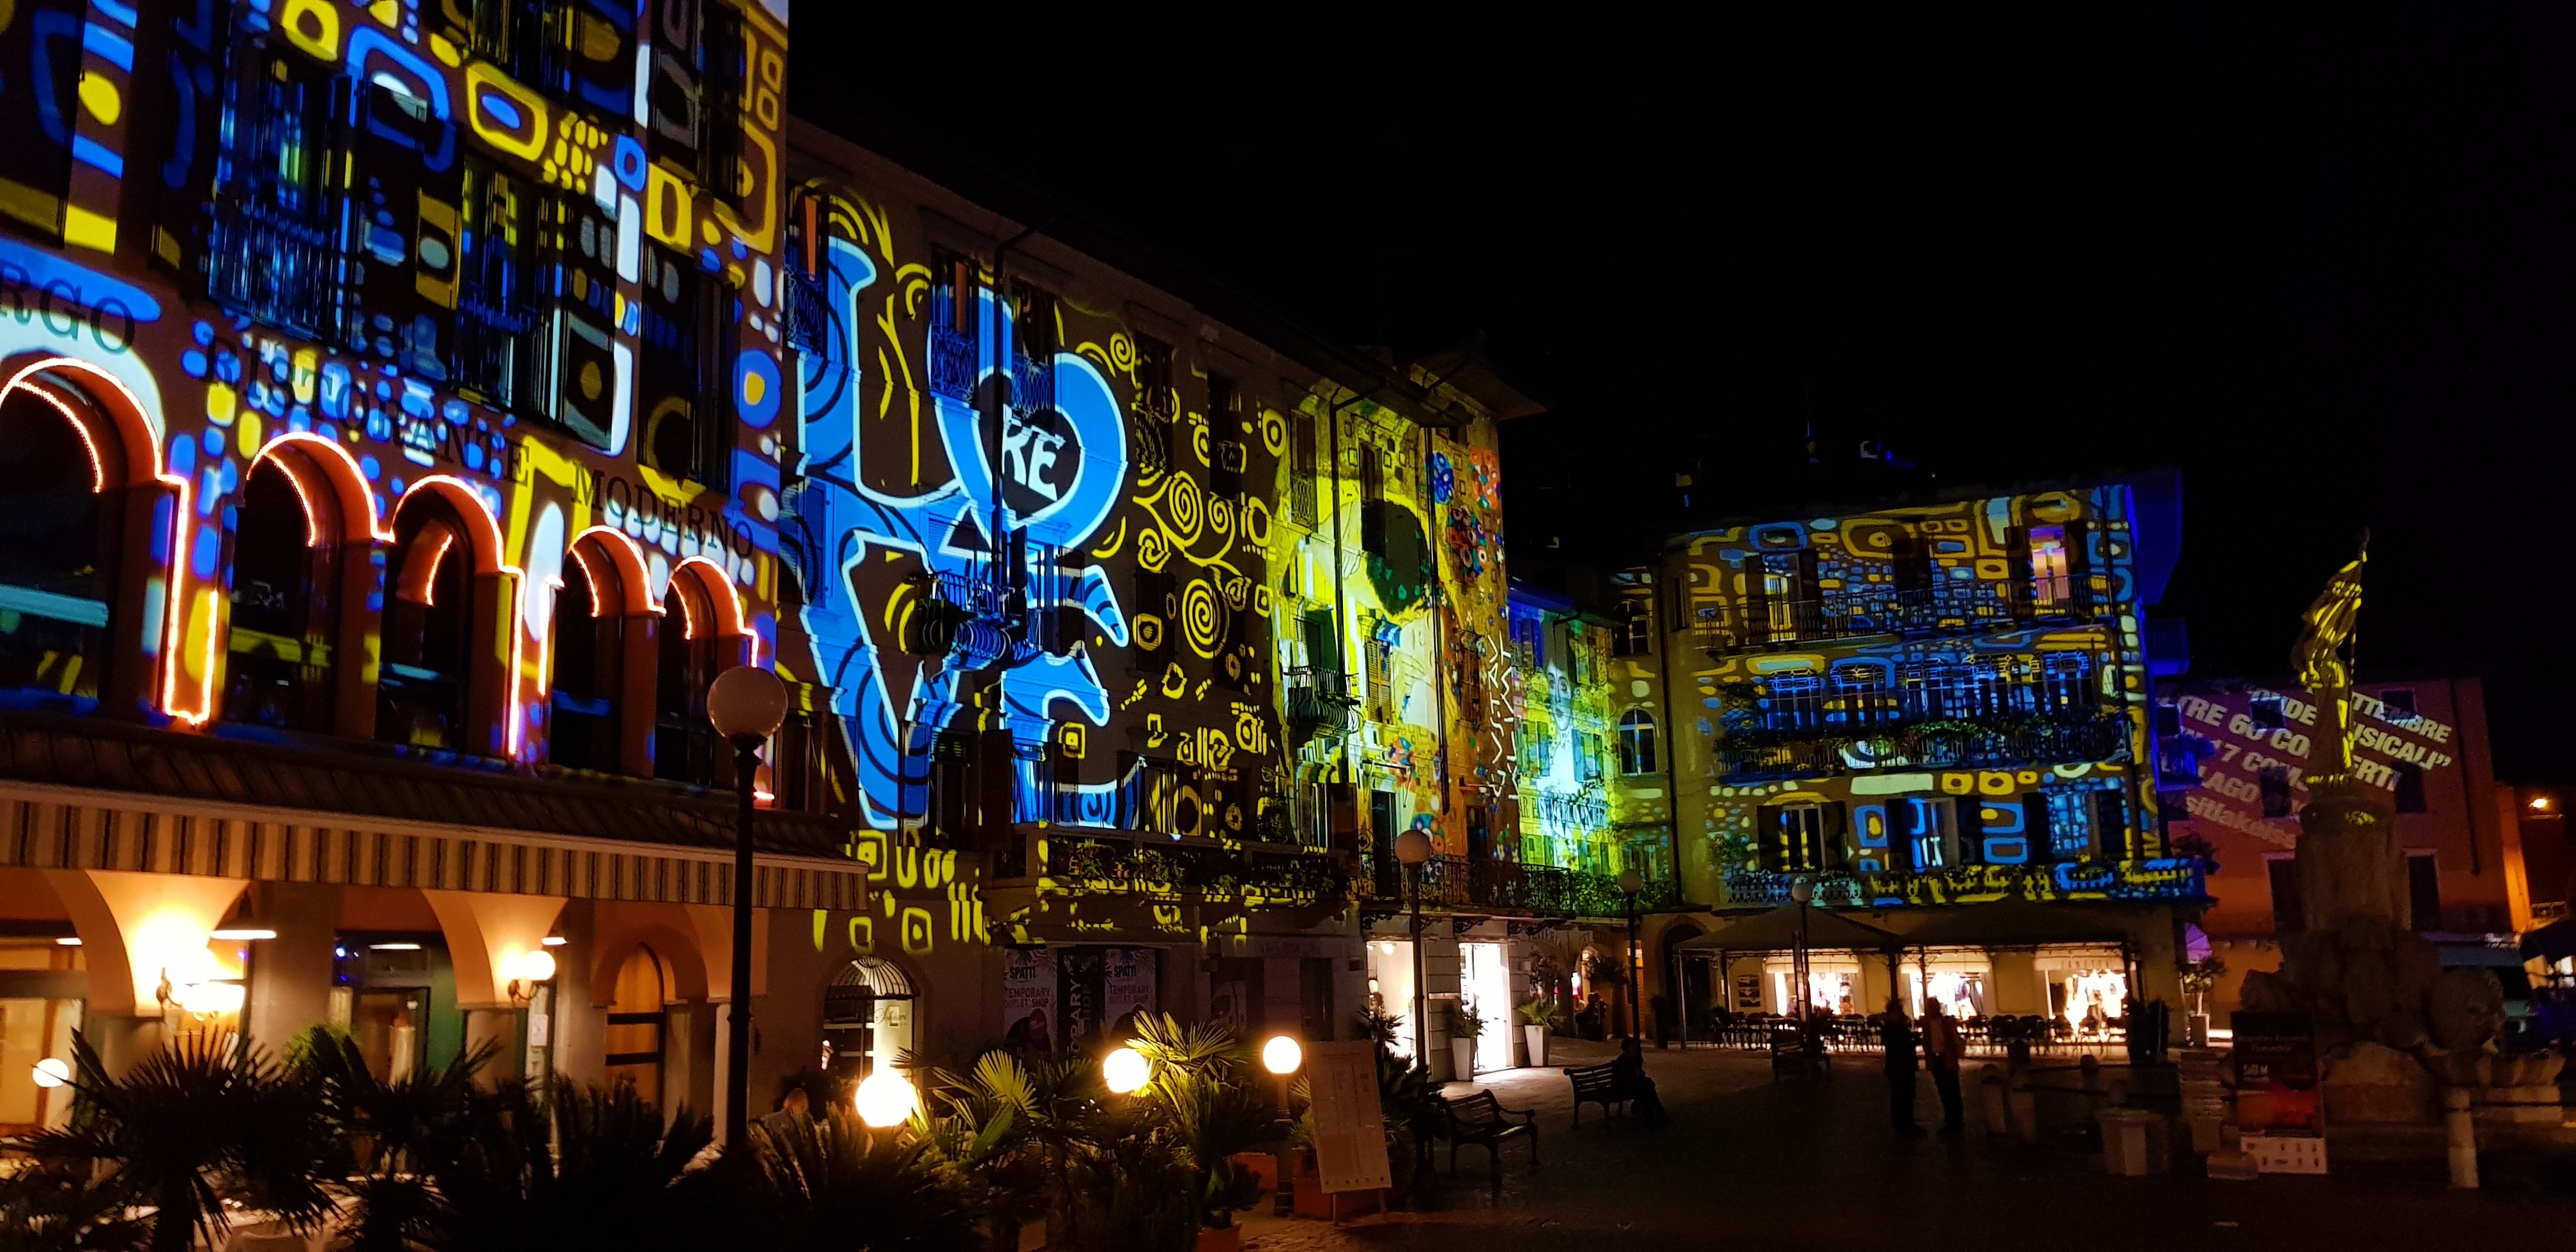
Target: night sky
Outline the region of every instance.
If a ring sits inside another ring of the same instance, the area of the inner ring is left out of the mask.
[[[1469,344],[1551,410],[1506,430],[1505,497],[1512,568],[1539,577],[1636,560],[1680,514],[1679,469],[1699,520],[1904,491],[2174,465],[2185,474],[2187,546],[2160,614],[2188,618],[2199,677],[2281,674],[2303,607],[2368,526],[2374,554],[2359,646],[2364,678],[2466,672],[2486,678],[2501,777],[2576,784],[2562,710],[2576,697],[2562,509],[2575,494],[2569,346],[2576,343],[2576,77],[2564,72],[2576,9],[2255,15],[2242,5],[1939,20],[1844,10],[1831,24],[1792,31],[1655,18],[1615,28],[1576,8],[1536,22],[1471,10],[1425,25],[1349,16],[1286,27],[1110,32],[1097,9],[977,32],[904,27],[807,4],[796,11],[791,107],[858,139],[897,134],[1009,179],[1341,342],[1417,354]],[[1911,465],[1861,461],[1868,440]]]

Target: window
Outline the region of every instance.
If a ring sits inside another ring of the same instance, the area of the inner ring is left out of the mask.
[[[1372,636],[1364,641],[1363,647],[1368,718],[1377,722],[1391,724],[1397,720],[1393,678],[1393,644],[1388,640]]]
[[[214,184],[215,211],[207,275],[209,296],[227,309],[306,338],[325,339],[336,327],[334,296],[341,259],[334,242],[328,126],[336,83],[327,70],[295,52],[270,48],[264,39],[252,38],[237,44],[232,53],[232,78]]]
[[[1948,869],[1960,864],[1957,822],[1957,802],[1951,797],[1906,797],[1902,809],[1903,832],[1909,852],[1912,870],[1919,873]]]
[[[1655,720],[1645,710],[1631,710],[1622,715],[1619,724],[1619,748],[1620,770],[1623,775],[1634,776],[1656,773],[1658,769]]]
[[[736,9],[714,0],[697,0],[702,17],[701,60],[703,71],[698,175],[702,185],[715,196],[727,202],[737,201],[747,190],[744,166],[741,104],[748,78],[747,49],[742,16]]]
[[[1767,684],[1767,693],[1761,699],[1763,729],[1782,732],[1813,731],[1822,728],[1825,718],[1825,703],[1822,677],[1812,674],[1789,674],[1772,677]]]
[[[1614,656],[1627,657],[1644,656],[1652,654],[1653,612],[1650,603],[1632,600],[1623,604],[1611,627],[1612,652]]]
[[[1603,775],[1606,755],[1601,736],[1593,732],[1586,731],[1577,733],[1578,760],[1577,767],[1579,781],[1586,783],[1598,782]]]
[[[232,537],[230,654],[222,715],[226,720],[314,733],[331,731],[336,715],[335,658],[339,620],[339,546],[330,510],[309,514],[304,492],[329,493],[328,483],[299,484],[276,456],[256,461],[237,507]]]
[[[2154,732],[2160,739],[2178,736],[2183,732],[2179,708],[2174,702],[2157,702],[2154,708]]]
[[[105,671],[116,659],[109,645],[111,606],[118,594],[117,557],[123,532],[120,523],[122,492],[110,491],[91,449],[104,423],[88,427],[38,394],[32,381],[0,397],[0,688],[43,693],[67,702],[96,700],[104,686]]]
[[[74,159],[75,125],[83,114],[75,100],[82,78],[83,31],[88,9],[86,0],[34,0],[18,4],[15,22],[0,15],[0,68],[10,89],[0,93],[0,118],[11,141],[0,145],[0,211],[49,236],[58,236],[63,227],[61,202],[68,196]]]
[[[1136,403],[1140,409],[1168,423],[1177,419],[1178,410],[1174,351],[1171,346],[1154,339],[1139,336],[1137,343],[1138,354],[1136,376],[1138,392]]]
[[[623,770],[623,736],[617,707],[624,688],[624,589],[615,564],[585,548],[576,548],[563,568],[564,585],[556,592],[552,637],[550,761],[564,767],[609,772]]]
[[[2288,768],[2275,766],[2263,768],[2257,773],[2262,815],[2267,818],[2279,818],[2291,816],[2293,812],[2292,791]]]
[[[655,245],[643,251],[641,398],[642,430],[638,449],[646,465],[672,478],[715,488],[726,484],[735,435],[729,398],[733,390],[729,378],[732,293],[719,276],[703,273],[695,262]]]
[[[2286,728],[2287,723],[2284,698],[2276,694],[2255,695],[2250,702],[2249,715],[2254,727],[2261,730],[2277,730]]]
[[[2407,876],[2411,924],[2411,929],[2419,932],[2443,929],[2441,897],[2436,856],[2432,851],[2411,851],[2407,852]]]
[[[1385,495],[1384,453],[1376,445],[1363,442],[1357,448],[1358,467],[1357,472],[1363,501],[1369,503],[1383,502]]]
[[[706,693],[718,670],[716,608],[703,585],[694,577],[675,574],[670,580],[658,629],[656,684],[656,718],[653,749],[654,777],[709,786],[717,780],[717,741],[706,711]]]
[[[2054,861],[2076,862],[2093,859],[2098,855],[2095,834],[2094,792],[2082,790],[2057,790],[2042,793],[2039,804],[2028,810],[2041,814],[2046,824],[2049,855]]]
[[[637,8],[623,0],[450,0],[449,13],[463,7],[471,12],[471,28],[462,39],[476,56],[503,67],[512,78],[594,111],[623,115],[633,107]]]
[[[487,402],[522,412],[531,411],[536,397],[534,245],[540,227],[536,188],[471,154],[464,162],[458,226],[459,250],[451,381],[461,390]]]
[[[1011,404],[1024,418],[1055,409],[1054,368],[1060,345],[1057,302],[1054,294],[1029,283],[1015,284],[1012,321],[1014,346]]]
[[[1838,666],[1832,673],[1840,720],[1848,726],[1877,726],[1895,721],[1899,714],[1898,699],[1888,680],[1888,667],[1883,664],[1874,663]]]
[[[1290,459],[1288,483],[1288,516],[1291,521],[1311,527],[1317,523],[1320,513],[1317,496],[1318,440],[1317,422],[1312,414],[1300,412],[1290,417]]]
[[[670,985],[663,963],[652,949],[638,944],[623,960],[613,988],[602,1039],[606,1080],[610,1085],[631,1084],[638,1096],[657,1102],[661,1099]]]
[[[1545,623],[1542,615],[1532,612],[1513,612],[1509,620],[1511,643],[1517,663],[1526,668],[1542,668],[1546,665]]]
[[[2147,832],[2133,830],[2126,791],[2114,788],[2091,792],[2094,855],[2106,859],[2152,855],[2144,845]]]
[[[1234,495],[1241,492],[1241,479],[1248,463],[1248,448],[1235,436],[1239,431],[1241,398],[1234,380],[1224,375],[1211,372],[1207,377],[1207,422],[1211,494]]]
[[[2393,765],[2394,810],[2399,813],[2422,813],[2427,811],[2424,772],[2422,766],[2406,762]]]
[[[691,171],[713,193],[728,200],[738,196],[741,145],[739,103],[745,80],[745,48],[740,14],[713,0],[654,0],[647,20],[651,54],[643,104],[651,155]]]
[[[2410,722],[2418,716],[2417,695],[2416,689],[2410,687],[2385,689],[2377,694],[2383,706],[2383,714],[2386,720],[2401,723]]]
[[[2067,536],[2063,526],[2038,526],[2030,528],[2029,539],[2031,577],[2035,603],[2042,608],[2069,608],[2072,602]]]
[[[1781,873],[1811,873],[1826,870],[1830,847],[1841,834],[1843,805],[1798,802],[1774,806],[1768,809],[1762,853],[1762,868]]]
[[[2041,661],[2039,703],[2041,713],[2079,716],[2089,714],[2094,707],[2097,693],[2092,656],[2084,653],[2059,652],[2042,654]]]
[[[2267,856],[2266,861],[2275,931],[2285,934],[2304,930],[2301,883],[2297,864],[2292,855]]]
[[[376,738],[391,743],[452,750],[473,750],[467,738],[468,695],[476,646],[474,555],[465,522],[445,497],[431,490],[420,490],[406,500],[397,514],[395,546],[386,564],[389,576],[382,621],[382,662],[379,672]]]

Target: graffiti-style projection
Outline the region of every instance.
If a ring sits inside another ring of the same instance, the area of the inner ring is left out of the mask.
[[[1270,597],[1261,562],[1271,506],[1248,489],[1247,456],[1273,461],[1280,448],[1249,416],[1172,411],[1171,348],[1149,366],[1127,327],[1002,282],[980,266],[898,236],[887,215],[855,196],[817,193],[799,202],[810,330],[800,330],[803,470],[784,502],[791,554],[803,589],[802,652],[781,659],[827,690],[859,815],[874,829],[1023,822],[1242,838],[1257,818],[1276,726],[1264,689]]]

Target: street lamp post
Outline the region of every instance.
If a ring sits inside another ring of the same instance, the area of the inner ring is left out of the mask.
[[[1427,1045],[1425,968],[1422,943],[1423,927],[1420,900],[1423,870],[1433,855],[1433,845],[1427,833],[1419,830],[1407,830],[1394,841],[1394,851],[1398,860],[1407,869],[1411,894],[1411,929],[1413,957],[1415,1061],[1428,1069],[1430,1061]]]
[[[711,685],[707,697],[708,716],[716,731],[734,746],[738,804],[737,841],[732,889],[732,936],[725,1142],[731,1146],[747,1142],[751,1024],[750,993],[751,982],[754,784],[760,748],[784,721],[788,697],[784,684],[771,671],[748,665],[725,670]]]
[[[1640,1020],[1640,1002],[1642,998],[1642,968],[1639,956],[1637,933],[1638,927],[1637,896],[1644,884],[1643,878],[1634,867],[1622,869],[1617,881],[1625,897],[1628,927],[1627,955],[1631,1026],[1630,1037],[1641,1039]]]
[[[1808,918],[1814,885],[1802,877],[1790,885],[1790,896],[1800,909],[1793,963],[1793,974],[1796,984],[1797,1017],[1803,1026],[1809,1015],[1810,985],[1808,938]]]
[[[1302,1064],[1302,1049],[1294,1038],[1282,1034],[1269,1040],[1260,1055],[1264,1068],[1273,1075],[1278,1089],[1282,1120],[1293,1130],[1290,1089],[1291,1077]],[[1274,1216],[1286,1217],[1293,1214],[1292,1157],[1287,1134],[1283,1132],[1275,1158]]]

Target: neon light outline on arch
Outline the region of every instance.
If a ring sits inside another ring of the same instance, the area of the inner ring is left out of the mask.
[[[504,599],[510,639],[510,657],[504,679],[507,753],[511,761],[520,759],[524,730],[524,708],[521,697],[525,631],[520,624],[526,578],[522,569],[507,562],[502,530],[481,496],[472,485],[451,475],[428,475],[413,482],[391,511],[398,516],[402,503],[426,488],[435,487],[454,504],[460,495],[473,506],[456,510],[471,526],[474,519],[482,520],[493,569],[476,569],[477,573],[493,572],[508,577],[510,587]]]
[[[98,366],[77,358],[56,356],[36,359],[0,383],[0,398],[24,386],[32,375],[59,368],[110,385],[147,430],[147,477],[176,490],[165,573],[168,588],[163,599],[162,645],[160,650],[162,711],[190,726],[203,725],[211,716],[213,677],[210,665],[201,670],[196,711],[178,708],[181,636],[186,615],[185,540],[190,514],[190,481],[166,473],[158,433],[140,400],[122,379]],[[29,390],[59,406],[61,400],[40,388],[29,386]],[[130,438],[119,438],[120,452],[131,460]],[[209,623],[209,653],[215,633]],[[81,432],[85,442],[93,438],[84,427]],[[89,443],[94,459],[98,454],[95,442]],[[102,414],[113,423],[117,414]],[[103,461],[99,462],[101,481],[103,485]]]

